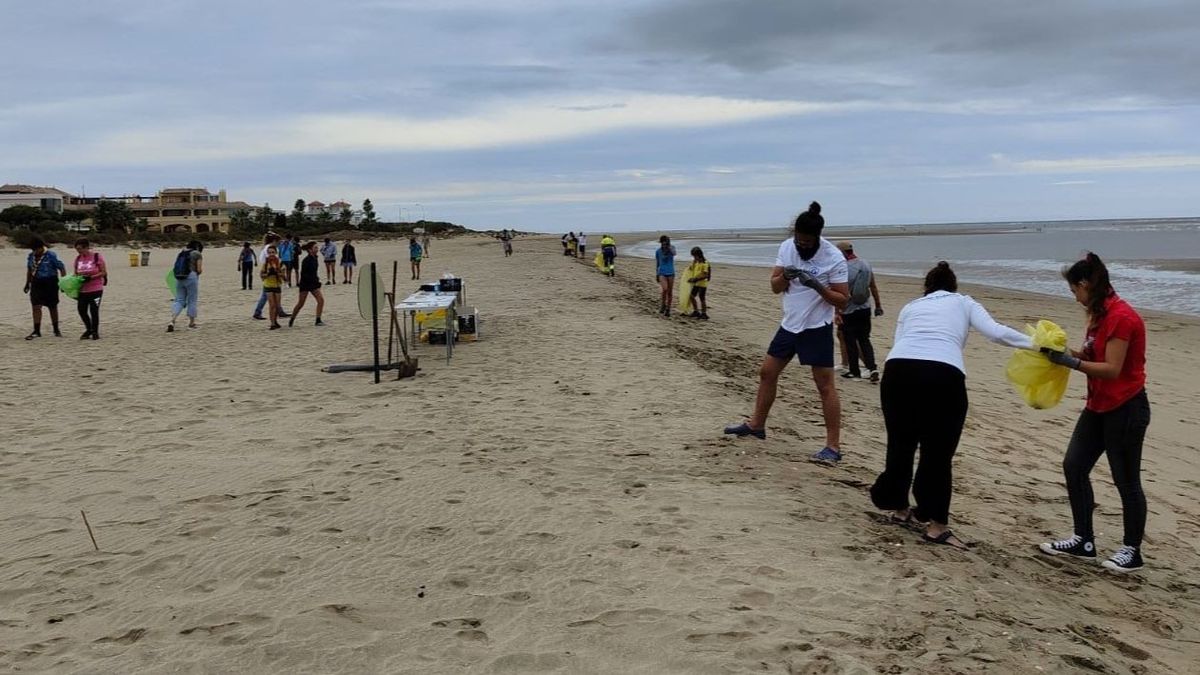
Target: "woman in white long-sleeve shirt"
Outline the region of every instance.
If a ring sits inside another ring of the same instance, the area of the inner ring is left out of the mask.
[[[949,264],[941,261],[925,275],[924,296],[908,303],[899,314],[893,347],[886,360],[881,387],[881,401],[888,436],[886,467],[870,490],[873,503],[879,508],[894,511],[893,521],[910,526],[924,525],[926,541],[963,548],[967,546],[948,529],[952,484],[951,461],[959,442],[968,407],[963,352],[970,328],[976,330],[993,342],[1017,348],[1034,349],[1029,336],[994,321],[987,311],[971,297],[957,293],[957,279]],[[918,445],[921,451],[914,480],[913,461]],[[910,509],[909,496],[910,486],[916,505]]]

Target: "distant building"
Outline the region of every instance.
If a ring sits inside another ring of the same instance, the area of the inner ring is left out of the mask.
[[[305,216],[308,218],[314,218],[327,211],[326,205],[319,201],[313,201],[308,203],[306,207]]]
[[[18,184],[0,185],[0,212],[10,207],[20,205],[29,206],[56,213],[62,213],[66,202],[71,195],[61,190],[51,187],[42,187]]]
[[[328,211],[335,221],[340,218],[344,212],[350,211],[352,214],[352,205],[346,202],[340,200],[328,206]]]
[[[231,225],[231,216],[238,211],[253,212],[256,206],[240,201],[228,201],[225,190],[219,190],[217,194],[212,194],[205,188],[167,188],[159,191],[154,197],[145,197],[138,195],[128,195],[117,197],[71,197],[68,204],[74,208],[92,209],[101,201],[115,201],[125,203],[136,218],[146,220],[150,232],[179,232],[198,233],[213,232],[228,233]]]

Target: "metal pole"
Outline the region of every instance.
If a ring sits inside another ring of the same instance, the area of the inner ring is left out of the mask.
[[[380,365],[379,342],[377,280],[376,263],[372,262],[370,266],[371,282],[371,298],[373,330],[374,372],[374,383],[380,383]]]

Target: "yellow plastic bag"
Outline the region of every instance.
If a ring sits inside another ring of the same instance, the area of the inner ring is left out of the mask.
[[[1037,409],[1049,409],[1059,404],[1066,390],[1070,372],[1068,368],[1054,364],[1042,353],[1017,349],[1006,366],[1006,376],[1030,407]],[[1067,349],[1067,337],[1065,331],[1056,324],[1047,320],[1040,320],[1035,327],[1026,326],[1026,332],[1031,336],[1034,346],[1038,348],[1047,347],[1061,352]]]

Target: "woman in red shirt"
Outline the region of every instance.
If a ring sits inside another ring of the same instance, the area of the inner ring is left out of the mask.
[[[1094,498],[1089,475],[1100,456],[1106,454],[1123,505],[1124,543],[1102,566],[1115,572],[1131,572],[1143,567],[1141,548],[1147,512],[1146,499],[1139,480],[1143,441],[1150,419],[1150,407],[1144,387],[1146,332],[1141,316],[1112,289],[1105,264],[1092,252],[1062,272],[1076,300],[1087,309],[1088,327],[1081,351],[1048,352],[1051,361],[1083,372],[1087,377],[1087,400],[1068,446],[1063,464],[1074,523],[1074,534],[1066,539],[1040,544],[1040,550],[1051,555],[1064,554],[1087,559],[1096,559],[1092,521]]]

